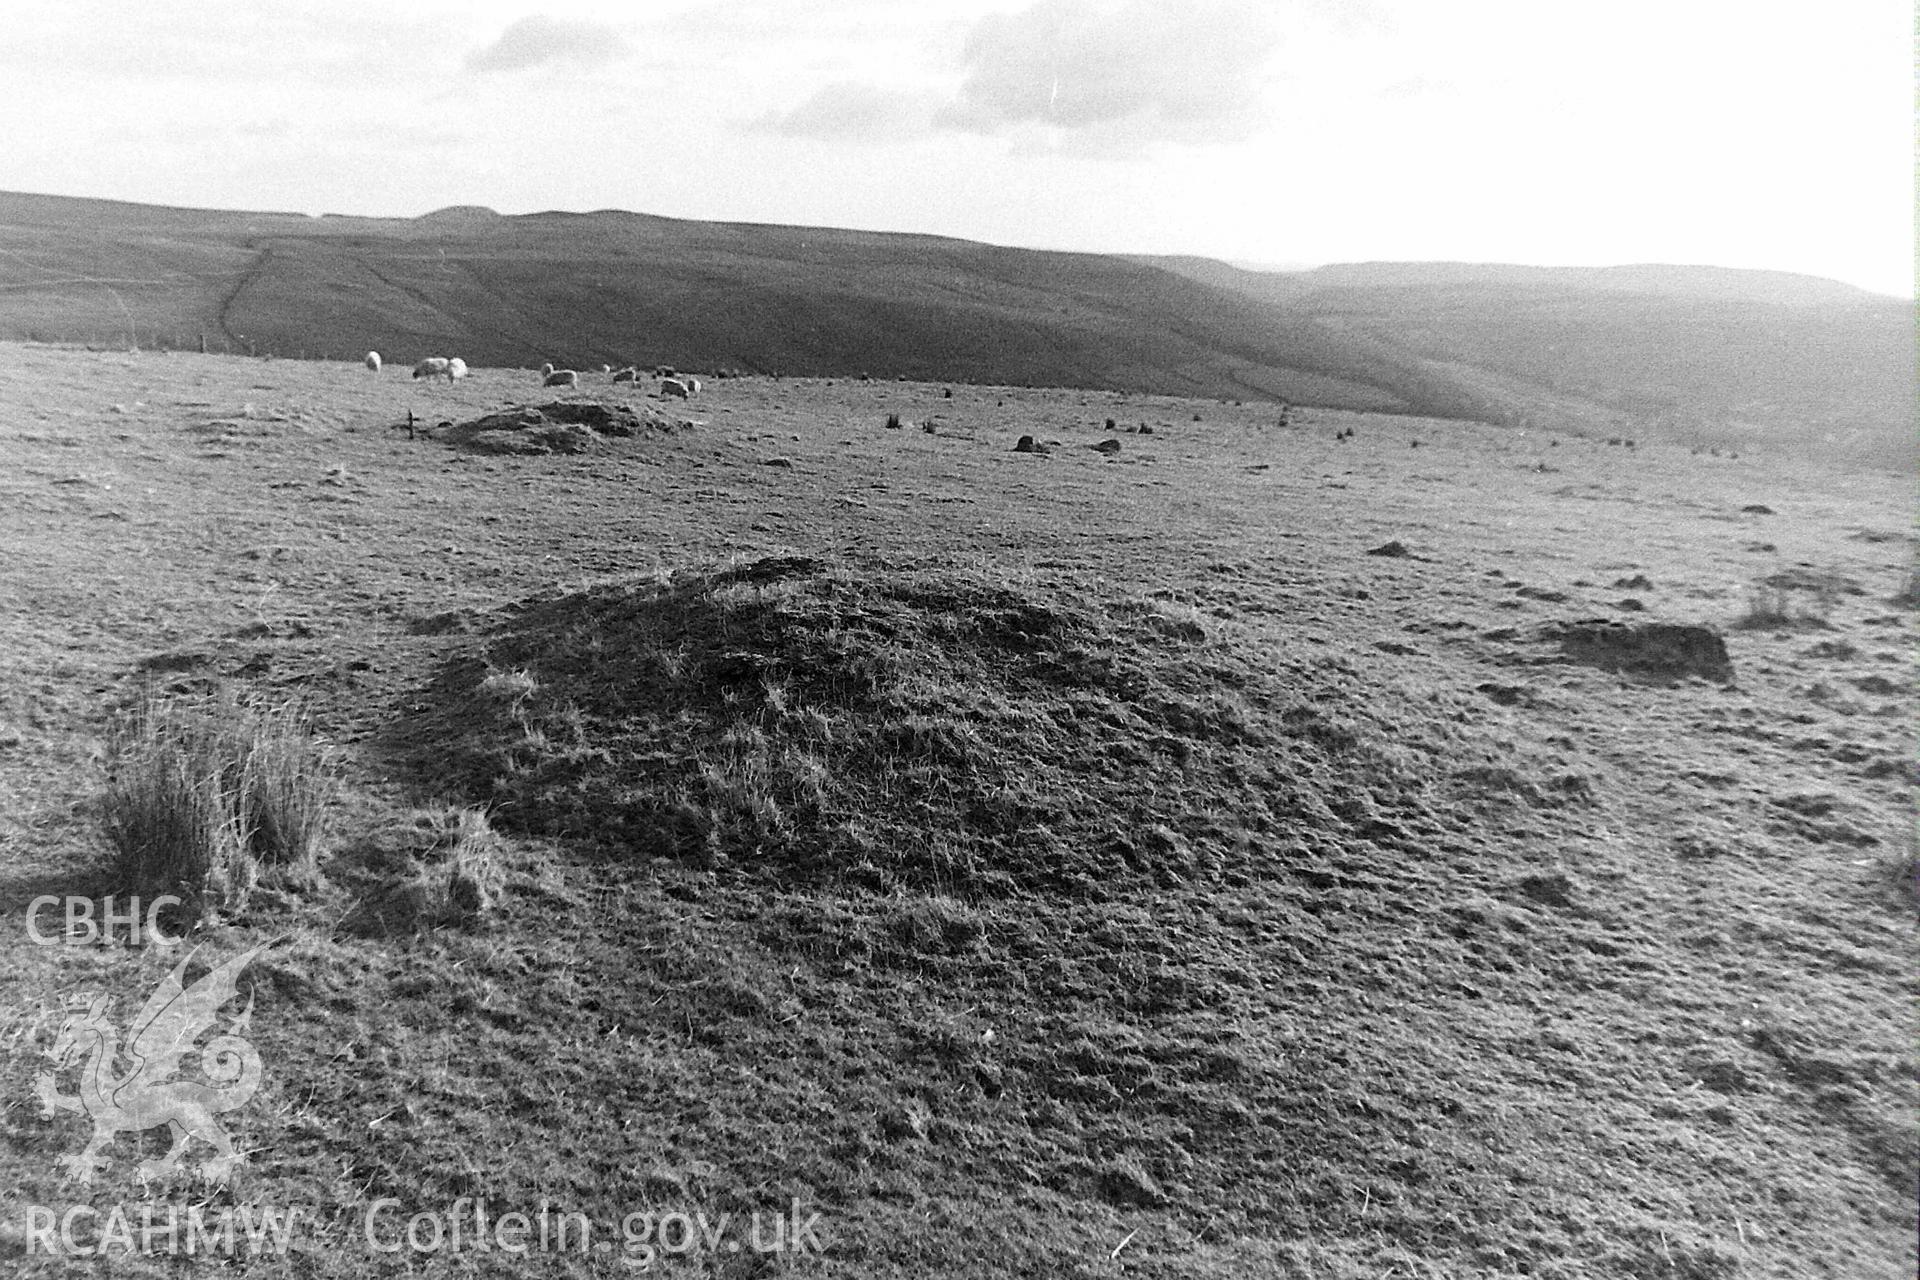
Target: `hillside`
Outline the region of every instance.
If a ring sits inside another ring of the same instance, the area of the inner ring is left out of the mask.
[[[1436,376],[1453,376],[1503,404],[1503,420],[1546,424],[1601,413],[1593,422],[1701,447],[1836,450],[1891,466],[1911,466],[1915,441],[1915,315],[1913,305],[1819,278],[1785,273],[1652,265],[1581,269],[1440,263],[1349,264],[1293,273],[1248,272],[1203,259],[1149,259],[1213,287],[1234,290],[1351,336],[1364,335],[1429,362]]]
[[[614,211],[505,216],[463,207],[403,220],[181,210],[35,196],[0,196],[0,336],[193,349],[293,356],[346,356],[371,348],[406,362],[431,353],[461,353],[470,364],[500,366],[634,364],[793,375],[902,377],[1009,385],[1077,385],[1471,417],[1483,409],[1472,391],[1404,354],[1159,269],[1108,256],[1016,250],[936,237],[684,221]]]

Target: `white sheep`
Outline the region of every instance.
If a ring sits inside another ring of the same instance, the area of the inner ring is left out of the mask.
[[[444,357],[432,357],[421,360],[415,367],[412,374],[413,379],[447,377],[451,383],[453,376],[450,370],[450,361]]]
[[[382,359],[377,351],[368,351],[364,358],[364,364],[370,370],[377,373],[381,371],[382,365]]]
[[[555,371],[553,365],[549,362],[544,362],[540,368],[539,372],[540,376],[543,380],[550,376]]]
[[[578,389],[578,372],[570,370],[551,370],[543,377],[543,386],[550,387],[569,387]]]
[[[703,384],[700,379],[688,376],[682,375],[680,379],[687,388],[690,395],[697,395],[703,390]]]
[[[449,381],[467,376],[469,371],[467,366],[463,359],[456,357],[448,359],[448,373]]]

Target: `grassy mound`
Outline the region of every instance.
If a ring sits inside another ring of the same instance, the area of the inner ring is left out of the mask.
[[[528,604],[480,654],[448,669],[423,734],[443,780],[512,827],[754,875],[977,895],[1050,889],[1093,898],[1147,884],[1246,883],[1305,856],[1289,838],[1315,832],[1394,845],[1490,776],[1512,777],[1508,762],[1459,738],[1432,709],[1362,712],[1343,690],[1342,662],[1244,652],[1214,619],[1160,599],[1094,599],[1074,589],[1020,589],[951,572],[865,572],[783,557],[704,574],[608,585]],[[1495,790],[1539,798],[1565,793],[1545,782]]]

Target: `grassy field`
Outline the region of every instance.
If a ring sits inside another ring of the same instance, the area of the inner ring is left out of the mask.
[[[615,428],[462,429],[483,415],[554,402],[530,371],[481,369],[452,387],[339,364],[0,346],[5,640],[0,729],[0,1261],[19,1275],[177,1273],[164,1248],[100,1260],[43,1256],[34,1211],[144,1212],[297,1209],[288,1246],[204,1262],[259,1276],[704,1274],[1412,1277],[1908,1277],[1914,1270],[1912,490],[1899,475],[1745,451],[1737,457],[1471,424],[1148,396],[893,382],[723,379],[685,403],[592,376],[567,400],[633,408]],[[265,879],[199,921],[193,974],[264,945],[238,982],[262,1083],[225,1122],[247,1159],[226,1184],[135,1174],[165,1133],[123,1134],[95,1183],[62,1178],[89,1125],[37,1105],[39,1072],[72,1091],[78,1068],[48,1058],[76,991],[107,992],[122,1028],[183,952],[34,943],[32,899],[113,891],[105,796],[129,710],[220,697],[307,716],[334,782],[313,875]],[[601,1250],[477,1248],[473,1201],[492,1214],[580,1213]],[[465,1219],[435,1252],[403,1246],[413,1213]]]

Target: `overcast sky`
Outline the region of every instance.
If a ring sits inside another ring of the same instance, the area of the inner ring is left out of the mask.
[[[1806,271],[1901,295],[1913,293],[1912,10],[1909,0],[1606,0],[812,0],[435,5],[432,0],[0,2],[0,188],[194,206],[394,215],[474,203],[509,213],[617,208],[682,217],[921,231],[1034,247],[1197,254],[1271,265],[1390,259],[1585,264],[1680,262]]]

